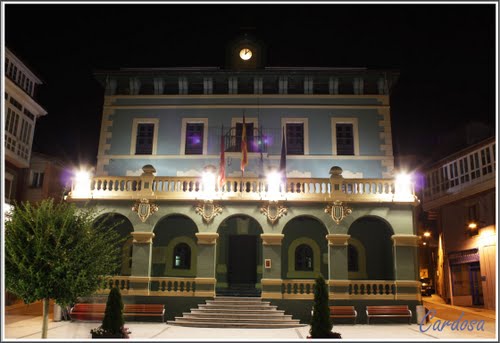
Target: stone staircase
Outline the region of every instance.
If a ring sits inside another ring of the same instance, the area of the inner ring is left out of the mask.
[[[285,315],[283,310],[277,310],[277,306],[271,306],[269,302],[262,301],[261,298],[249,297],[239,297],[217,296],[212,300],[207,300],[205,304],[200,304],[197,309],[192,309],[190,313],[183,313],[183,317],[176,317],[174,321],[167,321],[167,324],[173,325],[194,327],[217,328],[291,328],[305,326],[296,319],[292,319],[292,315]]]

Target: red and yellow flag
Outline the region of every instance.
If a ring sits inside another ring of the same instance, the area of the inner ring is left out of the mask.
[[[243,173],[245,169],[245,167],[248,163],[248,155],[247,142],[246,129],[245,116],[243,115],[242,135],[241,142],[241,151],[242,153],[241,164],[240,168]]]
[[[220,191],[222,187],[225,183],[225,153],[224,140],[224,136],[222,132],[224,130],[221,130],[221,137],[220,156],[219,174],[218,181],[219,189]]]

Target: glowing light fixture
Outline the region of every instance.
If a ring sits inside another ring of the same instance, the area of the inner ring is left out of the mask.
[[[427,238],[429,238],[431,235],[432,234],[428,231],[427,231],[423,233],[423,236]]]
[[[73,181],[74,186],[72,192],[72,197],[77,198],[91,198],[91,173],[85,170],[81,169],[76,172]]]
[[[202,181],[204,197],[207,200],[211,200],[215,197],[216,187],[216,178],[215,174],[211,171],[206,170],[202,174]]]
[[[279,199],[281,194],[280,191],[280,185],[282,181],[282,178],[280,173],[276,171],[272,171],[267,175],[268,191],[268,200],[275,201]]]
[[[394,196],[396,201],[413,201],[412,186],[411,175],[410,175],[406,173],[401,173],[396,176],[395,181],[395,192]]]
[[[476,222],[471,222],[468,224],[468,228],[472,230],[477,229],[478,226]]]

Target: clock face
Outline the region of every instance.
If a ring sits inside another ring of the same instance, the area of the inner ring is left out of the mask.
[[[252,56],[252,51],[248,48],[243,48],[240,52],[240,58],[244,60],[249,60]]]

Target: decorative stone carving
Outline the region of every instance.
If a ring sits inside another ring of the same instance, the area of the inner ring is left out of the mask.
[[[133,207],[132,206],[132,211],[137,212],[138,215],[140,219],[143,223],[147,220],[149,216],[158,211],[158,207],[155,203],[150,203],[148,199],[144,198],[135,203]]]
[[[283,205],[279,205],[277,201],[269,201],[269,202],[263,205],[260,209],[261,213],[263,213],[267,218],[270,223],[273,224],[280,218],[284,215],[287,214],[288,209],[287,207]]]
[[[326,210],[325,208],[325,213],[329,213],[331,217],[335,222],[337,225],[346,217],[352,213],[352,209],[343,204],[343,202],[341,201],[335,200],[332,205],[327,205]]]
[[[198,204],[195,209],[196,213],[201,215],[203,219],[206,223],[210,223],[213,219],[216,216],[221,213],[222,213],[222,207],[215,203],[211,200],[207,200]]]

